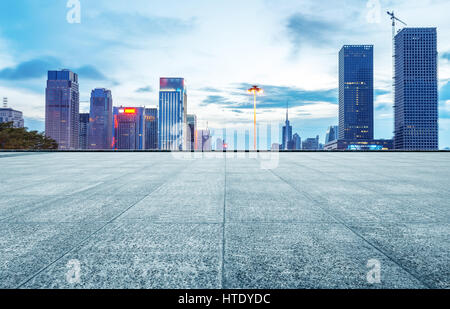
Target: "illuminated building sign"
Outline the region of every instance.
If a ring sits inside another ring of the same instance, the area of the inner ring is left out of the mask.
[[[125,108],[123,109],[119,109],[119,113],[122,114],[136,114],[136,109],[134,108]]]

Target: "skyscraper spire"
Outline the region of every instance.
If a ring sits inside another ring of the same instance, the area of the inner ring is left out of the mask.
[[[286,118],[286,122],[287,124],[289,120],[288,116],[289,118],[289,103],[287,100]]]

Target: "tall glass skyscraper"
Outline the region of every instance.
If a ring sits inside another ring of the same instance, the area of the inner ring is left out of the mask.
[[[373,111],[374,107],[373,58],[373,45],[344,45],[340,51],[339,56],[339,139],[352,140],[372,140],[374,137],[374,120]]]
[[[159,106],[159,150],[182,150],[187,148],[187,138],[188,134],[186,134],[187,129],[186,125],[187,121],[187,94],[184,78],[161,78],[160,81]]]
[[[93,89],[91,93],[90,106],[90,112],[89,135],[88,141],[89,145],[89,149],[96,150],[105,150],[112,149],[112,132],[113,110],[113,104],[111,91],[103,88]]]
[[[437,33],[436,28],[404,28],[395,36],[395,75],[394,79],[395,91],[395,149],[404,150],[438,150],[438,93],[437,56]]]
[[[46,107],[45,130],[45,135],[57,141],[60,150],[75,150],[79,148],[79,94],[78,75],[68,70],[62,70],[60,71],[49,71],[48,76],[46,92]]]

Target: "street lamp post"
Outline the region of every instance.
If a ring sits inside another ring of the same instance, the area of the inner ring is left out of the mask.
[[[256,96],[263,93],[263,89],[262,89],[255,85],[251,88],[248,91],[249,94],[253,94],[254,98],[254,149],[256,152],[257,148],[257,137],[256,118]]]

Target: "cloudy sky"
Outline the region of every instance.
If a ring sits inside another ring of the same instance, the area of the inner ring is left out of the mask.
[[[345,44],[373,44],[375,48],[375,134],[377,138],[392,138],[393,116],[391,93],[391,25],[385,10],[393,10],[410,26],[432,26],[438,28],[440,95],[440,147],[450,147],[450,23],[448,16],[450,0],[323,0],[188,0],[81,0],[81,23],[68,23],[67,0],[1,0],[0,7],[0,96],[9,98],[10,106],[23,111],[29,128],[43,130],[46,72],[50,69],[68,68],[79,73],[82,111],[87,111],[91,88],[104,87],[112,90],[115,105],[157,106],[159,77],[185,77],[188,88],[188,112],[197,114],[200,127],[223,128],[250,128],[252,124],[252,101],[245,91],[250,84],[260,84],[265,90],[264,96],[259,99],[258,119],[265,122],[281,122],[285,116],[286,101],[291,106],[290,117],[295,131],[304,138],[319,135],[323,141],[327,126],[337,124],[338,50]]]

